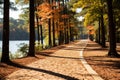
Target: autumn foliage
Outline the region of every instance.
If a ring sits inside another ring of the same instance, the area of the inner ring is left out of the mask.
[[[41,21],[44,21],[45,20],[53,17],[52,14],[53,11],[51,5],[49,3],[45,2],[43,3],[37,7],[37,13],[36,11],[37,15],[41,18]]]
[[[87,26],[87,30],[89,31],[88,34],[95,34],[95,31],[94,26]]]

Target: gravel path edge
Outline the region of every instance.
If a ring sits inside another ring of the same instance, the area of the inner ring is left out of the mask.
[[[88,64],[83,55],[85,47],[87,46],[88,41],[87,41],[84,47],[80,52],[80,58],[82,59],[80,59],[83,65],[90,74],[94,79],[95,80],[105,80],[103,78],[99,76],[99,75],[96,71],[92,69],[92,67]]]

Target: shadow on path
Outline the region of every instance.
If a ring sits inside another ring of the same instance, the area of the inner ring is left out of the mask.
[[[66,48],[61,49],[64,50],[68,50],[79,51],[83,49],[83,48],[78,47],[80,48],[72,47],[68,47]]]
[[[16,67],[23,69],[25,69],[37,71],[41,72],[55,76],[68,80],[79,80],[79,79],[66,75],[58,73],[55,72],[42,69],[35,68],[26,66],[13,62],[9,62],[8,64],[7,62],[8,65]]]
[[[91,62],[88,64],[95,66],[97,66],[110,69],[111,70],[115,69],[113,70],[119,72],[120,72],[120,58],[118,57],[112,57],[107,55],[107,54],[109,50],[108,47],[109,49],[108,44],[106,48],[102,48],[98,43],[94,42],[91,42],[87,44],[87,46],[84,51],[86,51],[86,54],[90,54],[87,56],[85,56],[85,59],[89,62]],[[120,49],[118,49],[117,52],[120,51]],[[92,54],[95,53],[97,54]]]
[[[42,54],[38,54],[40,55],[48,57],[58,58],[62,58],[71,59],[79,59],[77,60],[82,59],[84,58],[81,58],[69,57],[57,56],[50,55],[45,53]]]
[[[120,69],[120,59],[118,58],[111,58],[107,56],[94,56],[90,57],[91,56],[87,57],[86,56],[86,60],[88,60],[92,62],[93,63],[89,63],[92,65],[99,66],[97,65],[109,68],[114,69]],[[93,64],[96,63],[97,62],[97,64]],[[102,60],[101,61],[101,59],[102,59]],[[119,70],[119,71],[120,71],[120,70]]]

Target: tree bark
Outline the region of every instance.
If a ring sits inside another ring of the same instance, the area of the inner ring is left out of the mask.
[[[112,0],[107,0],[108,13],[109,27],[109,41],[110,39],[109,43],[109,47],[110,45],[108,55],[111,56],[119,57],[117,56],[119,56],[116,50],[116,38],[115,34],[116,30],[115,29],[115,25],[113,19],[113,13]]]
[[[38,42],[38,46],[40,43],[40,29],[39,22],[39,18],[36,14],[36,16],[37,28],[37,34]]]
[[[41,39],[42,49],[43,47],[43,34],[42,25],[40,25],[40,31]]]
[[[101,36],[101,31],[100,27],[101,25],[101,21],[99,17],[99,23],[98,34],[98,43],[101,44],[101,38],[100,40]]]
[[[104,20],[103,13],[103,9],[101,9],[101,32],[102,38],[101,36],[102,40],[101,44],[103,48],[106,47],[105,42],[105,31]]]
[[[55,41],[55,22],[54,17],[54,13],[52,14],[53,16],[52,21],[53,33],[53,47],[55,47],[56,46]],[[52,5],[53,5],[55,4],[53,2],[55,1],[52,0]],[[52,10],[54,10],[54,6],[52,8]]]
[[[28,56],[35,56],[35,29],[34,25],[35,27],[34,22],[34,10],[35,12],[34,7],[34,0],[30,0],[29,4],[30,6],[29,10],[30,9],[29,17],[30,19],[30,35],[29,48]]]
[[[1,62],[5,62],[6,63],[10,61],[9,56],[9,8],[10,4],[9,0],[5,0],[4,3],[4,12],[3,19],[4,17],[3,24],[3,36],[2,49],[2,55]]]
[[[55,47],[56,46],[55,41],[55,23],[53,18],[53,47]]]
[[[48,20],[48,24],[49,34],[49,46],[52,47],[51,36],[51,19]]]

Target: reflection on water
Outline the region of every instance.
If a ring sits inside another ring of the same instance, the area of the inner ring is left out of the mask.
[[[20,45],[22,43],[29,44],[29,41],[10,41],[9,45],[10,43],[9,48],[10,50],[9,51],[13,54],[19,49],[18,45]],[[2,51],[2,41],[0,41],[0,54]]]

